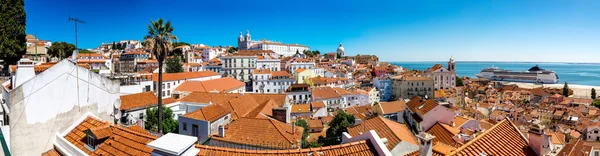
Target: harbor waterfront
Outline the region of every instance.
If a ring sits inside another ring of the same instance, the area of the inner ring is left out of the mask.
[[[600,63],[546,63],[524,62],[474,62],[456,61],[456,71],[458,76],[461,77],[466,76],[474,78],[476,74],[480,73],[482,69],[494,66],[503,69],[517,71],[525,71],[534,66],[539,64],[539,67],[547,70],[551,70],[557,73],[560,78],[558,84],[564,84],[565,81],[571,85],[594,86],[600,86]],[[400,66],[404,68],[410,69],[425,70],[432,67],[433,64],[440,64],[445,65],[446,61],[425,61],[421,62],[389,62],[392,64]]]

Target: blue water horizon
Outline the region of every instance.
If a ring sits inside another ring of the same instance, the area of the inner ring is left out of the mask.
[[[541,68],[554,71],[559,75],[559,83],[564,83],[593,86],[600,86],[600,63],[580,63],[558,62],[542,62],[504,61],[456,61],[456,65],[457,75],[460,77],[466,76],[471,77],[476,77],[475,74],[479,74],[482,69],[494,66],[502,69],[518,71],[525,71],[534,66],[537,65]],[[402,61],[397,61],[388,63],[396,65],[409,69],[426,70],[436,64],[441,64],[445,67],[447,67],[447,61],[416,61],[412,62]]]

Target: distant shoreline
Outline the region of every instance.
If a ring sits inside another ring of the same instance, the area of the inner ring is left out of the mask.
[[[597,65],[595,64],[600,64],[600,62],[548,62],[538,61],[540,62],[532,61],[456,61],[454,62],[461,63],[532,63],[551,64],[592,64]],[[448,62],[446,61],[386,61],[389,63],[419,63],[438,62]]]
[[[569,88],[569,89],[573,90],[573,97],[582,98],[590,98],[591,94],[591,88],[595,88],[596,90],[600,90],[600,86],[585,85],[573,84],[568,84]],[[521,88],[526,88],[530,89],[540,87],[543,85],[530,83],[512,82],[502,82],[503,84],[508,85],[513,85],[513,84],[518,86]],[[564,86],[564,84],[543,84],[544,88],[555,88],[562,89]]]

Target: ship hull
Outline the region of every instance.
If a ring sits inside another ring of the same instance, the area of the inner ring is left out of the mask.
[[[479,78],[485,78],[493,81],[497,81],[514,82],[530,83],[545,84],[556,84],[560,81],[558,79],[554,80],[527,80],[523,79],[507,78],[489,77],[482,76],[478,74],[476,76]]]

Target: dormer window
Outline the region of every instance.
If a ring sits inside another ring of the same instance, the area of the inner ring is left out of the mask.
[[[107,123],[107,125],[91,128],[83,132],[86,134],[82,141],[85,142],[85,148],[92,152],[112,134],[111,129],[110,131],[110,127]]]

